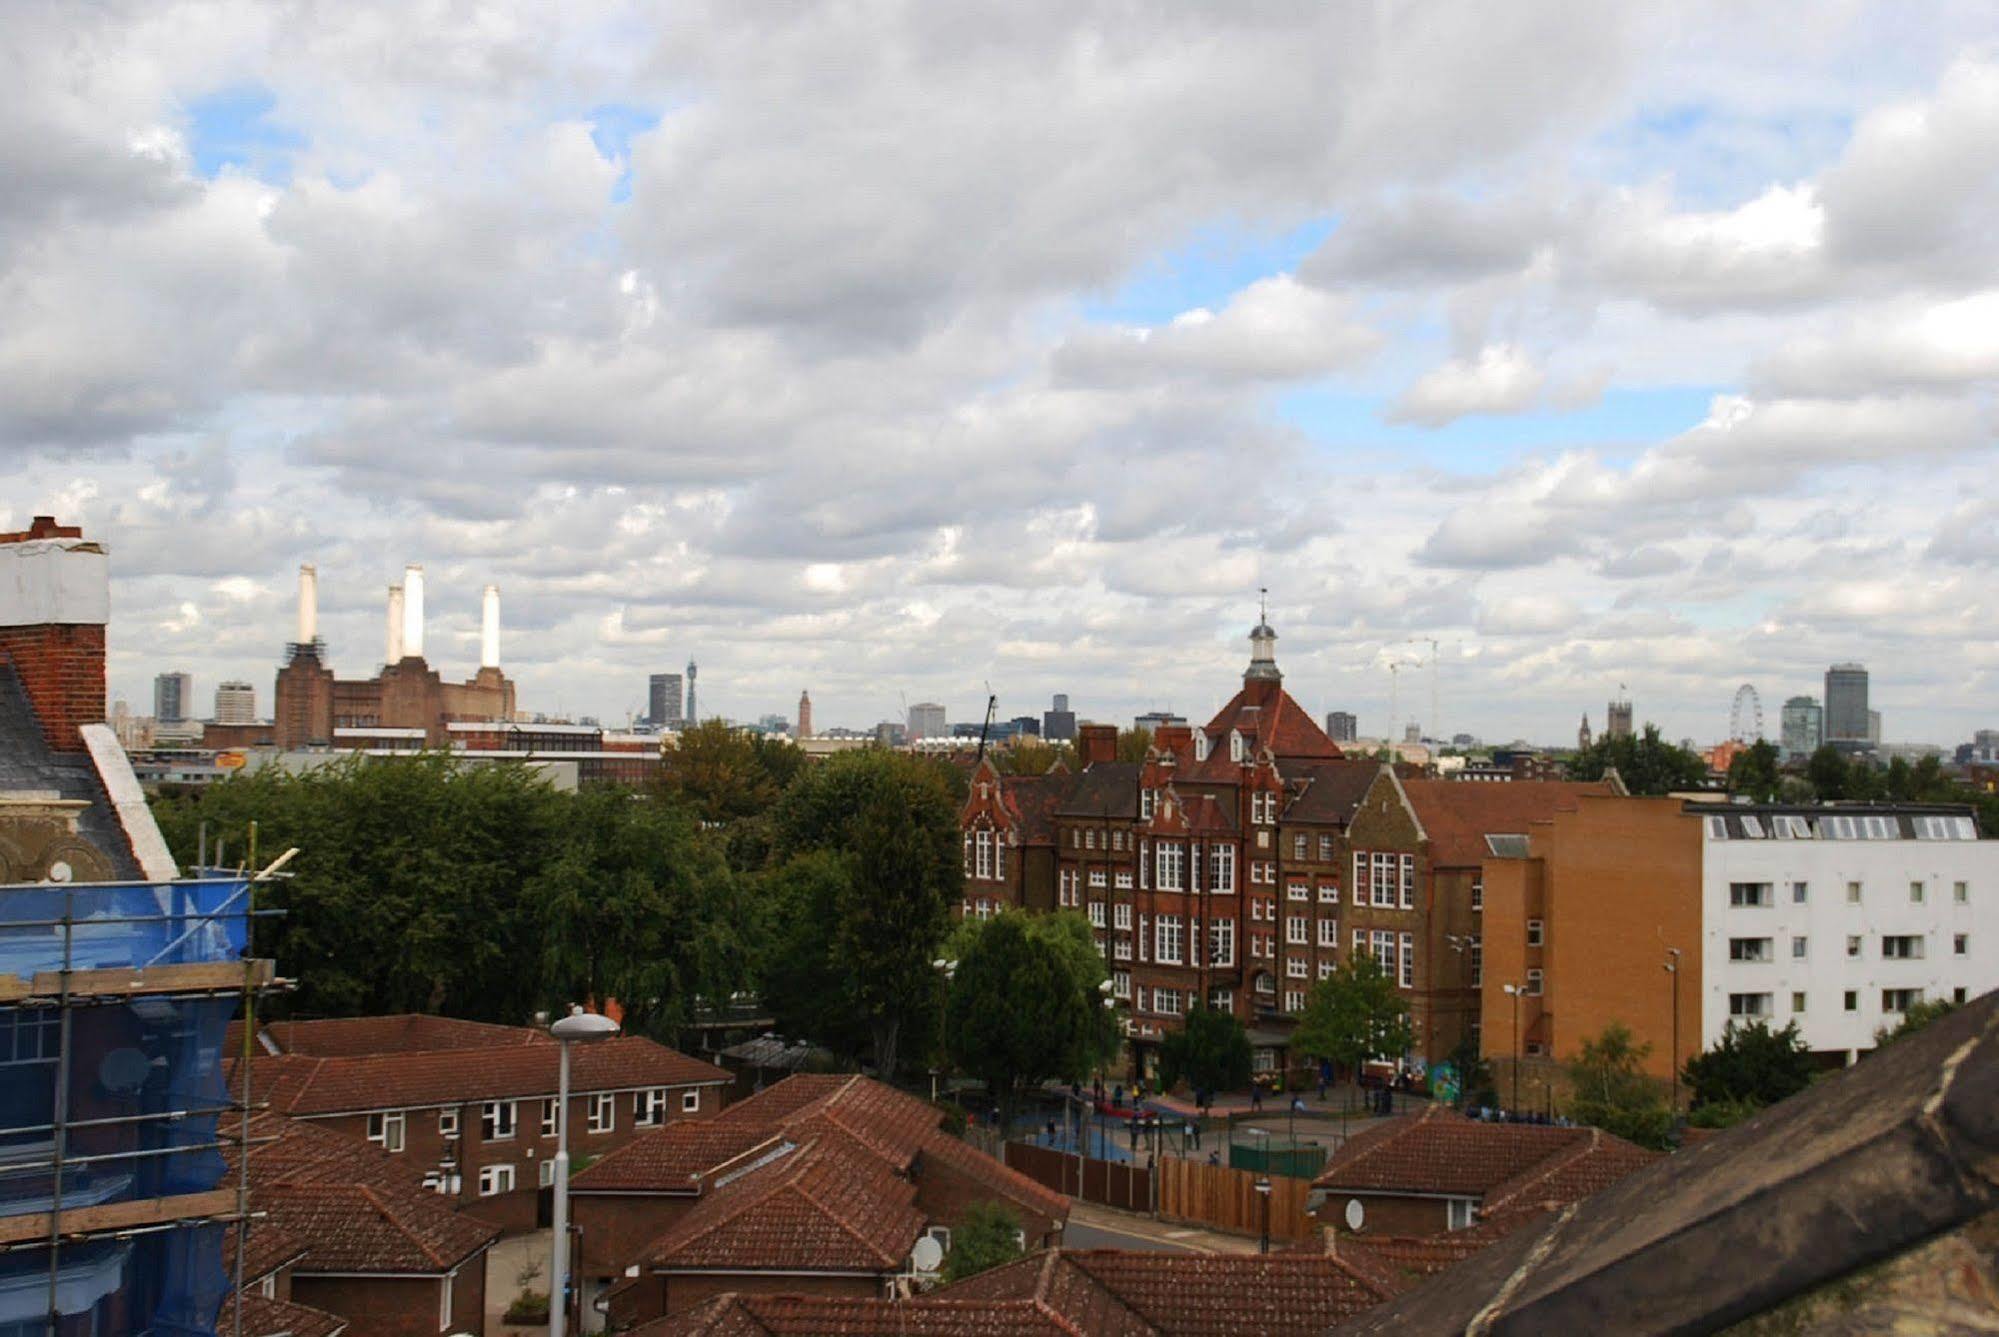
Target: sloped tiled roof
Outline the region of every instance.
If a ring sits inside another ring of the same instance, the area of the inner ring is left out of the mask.
[[[793,1148],[776,1161],[721,1185],[644,1250],[651,1267],[671,1269],[774,1269],[847,1272],[882,1272],[900,1269],[927,1220],[914,1206],[915,1185],[897,1174],[894,1168],[836,1132],[827,1132],[813,1142]]]
[[[677,1316],[658,1319],[632,1330],[632,1337],[910,1337],[1075,1337],[1080,1330],[1094,1334],[1105,1329],[1078,1329],[1026,1302],[997,1303],[946,1301],[928,1297],[905,1301],[796,1295],[748,1295],[729,1292]]]
[[[543,1030],[533,1027],[515,1027],[423,1014],[398,1014],[394,1015],[270,1022],[259,1029],[280,1052],[318,1057],[351,1057],[556,1043]],[[240,1052],[240,1023],[233,1023],[229,1052]]]
[[[305,1242],[278,1223],[264,1221],[253,1223],[248,1250],[243,1261],[243,1277],[246,1284],[257,1281],[306,1253]],[[224,1270],[230,1277],[235,1275],[235,1254],[240,1231],[238,1225],[232,1224],[225,1229],[224,1246]]]
[[[556,1092],[559,1048],[552,1044],[507,1043],[490,1047],[358,1055],[349,1057],[275,1056],[252,1059],[253,1094],[281,1112],[297,1117],[356,1111],[551,1095]],[[638,1036],[622,1036],[577,1048],[572,1055],[572,1088],[575,1092],[728,1082],[726,1071]],[[238,1059],[230,1064],[232,1082]]]
[[[1116,762],[1098,762],[1078,773],[1067,793],[1058,803],[1055,810],[1057,815],[1070,818],[1099,817],[1111,820],[1136,820],[1138,815],[1137,785],[1140,768],[1138,763]]]
[[[337,1337],[348,1330],[348,1320],[315,1308],[267,1297],[255,1292],[245,1292],[242,1301],[242,1337]],[[235,1305],[233,1298],[225,1301],[217,1330],[234,1334]]]
[[[781,1136],[757,1123],[691,1119],[671,1122],[656,1132],[640,1136],[598,1159],[571,1179],[575,1190],[616,1191],[695,1192],[698,1182]]]
[[[1652,1154],[1593,1128],[1475,1122],[1434,1106],[1420,1114],[1403,1116],[1356,1137],[1335,1153],[1315,1180],[1315,1186],[1338,1192],[1440,1194],[1481,1198],[1505,1187],[1511,1202],[1575,1201],[1552,1197],[1557,1191],[1575,1191],[1579,1197],[1649,1162]]]
[[[1286,778],[1296,780],[1298,787],[1282,814],[1283,821],[1346,825],[1381,769],[1380,763],[1372,760],[1362,760],[1323,761],[1285,768]]]
[[[1476,783],[1407,778],[1400,783],[1430,842],[1430,859],[1433,866],[1464,867],[1480,865],[1489,853],[1484,837],[1494,833],[1526,833],[1532,823],[1551,819],[1557,810],[1573,810],[1584,795],[1613,796],[1617,791],[1609,781]]]
[[[303,1244],[306,1254],[297,1271],[443,1273],[482,1252],[500,1232],[448,1208],[441,1199],[420,1189],[411,1170],[371,1144],[321,1126],[265,1114],[251,1122],[250,1177],[252,1208],[267,1215],[251,1224],[246,1264],[262,1247],[259,1236],[270,1229]]]
[[[1001,782],[1002,796],[1016,816],[1019,840],[1022,845],[1052,845],[1055,840],[1054,815],[1076,783],[1076,776],[1065,771],[1033,776],[1005,776]]]
[[[1227,743],[1216,744],[1234,730],[1252,741],[1252,752],[1266,748],[1279,760],[1338,759],[1344,754],[1303,707],[1275,682],[1249,680],[1203,729],[1210,741],[1209,760],[1219,751],[1227,761]]]
[[[1481,1252],[1520,1229],[1542,1222],[1552,1213],[1548,1208],[1529,1208],[1504,1212],[1467,1228],[1423,1236],[1342,1236],[1334,1242],[1333,1249],[1350,1264],[1373,1267],[1379,1271],[1399,1278],[1404,1289],[1418,1279],[1429,1277]]]
[[[78,811],[77,834],[107,858],[113,880],[132,880],[142,875],[123,825],[88,751],[58,752],[51,749],[13,664],[0,655],[0,790],[52,792],[63,800],[82,800],[89,805]]]

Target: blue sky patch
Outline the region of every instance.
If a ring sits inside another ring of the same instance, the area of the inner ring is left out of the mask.
[[[270,114],[275,106],[274,94],[260,85],[238,85],[211,93],[189,103],[189,146],[198,175],[212,179],[226,167],[234,167],[268,183],[281,185],[289,183],[292,155],[308,143],[304,136],[271,120]]]
[[[593,108],[586,114],[590,123],[592,139],[600,155],[623,162],[623,168],[611,192],[613,202],[622,202],[630,198],[632,176],[630,148],[632,139],[658,125],[662,116],[658,110],[625,104],[608,103]]]
[[[1292,270],[1333,232],[1334,220],[1326,217],[1283,231],[1258,231],[1234,225],[1217,225],[1199,230],[1189,242],[1164,252],[1131,273],[1115,291],[1083,302],[1082,314],[1092,322],[1157,325],[1195,307],[1219,310],[1238,290],[1260,278]]]

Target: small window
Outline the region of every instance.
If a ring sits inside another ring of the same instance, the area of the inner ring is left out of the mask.
[[[515,1137],[517,1116],[516,1101],[484,1101],[482,1108],[482,1136],[485,1141],[507,1140]]]
[[[1791,1012],[1796,1013],[1802,1013],[1806,1011],[1807,995],[1804,991],[1794,991],[1791,996]]]
[[[392,1153],[402,1153],[405,1143],[405,1113],[401,1111],[371,1113],[367,1117],[367,1140]]]
[[[1452,1198],[1447,1200],[1447,1229],[1452,1231],[1468,1228],[1472,1223],[1474,1201],[1467,1198]]]
[[[1736,962],[1759,963],[1768,963],[1772,958],[1771,939],[1762,937],[1752,938],[1731,938],[1729,942],[1729,959]]]
[[[459,1135],[460,1123],[460,1109],[454,1106],[438,1110],[438,1131],[441,1138],[454,1138]]]
[[[543,1137],[556,1137],[557,1131],[558,1099],[551,1097],[542,1099],[540,1103],[539,1135]]]
[[[667,1095],[665,1088],[651,1088],[633,1093],[634,1126],[644,1128],[657,1126],[664,1121]]]
[[[1861,904],[1862,898],[1862,883],[1858,881],[1850,881],[1846,884],[1847,898],[1847,903],[1851,905]]]
[[[1859,935],[1848,935],[1846,941],[1846,953],[1849,958],[1858,958],[1862,952],[1863,938]]]
[[[1719,815],[1711,815],[1706,818],[1706,826],[1708,837],[1713,840],[1724,840],[1728,838],[1726,819]]]
[[[543,1157],[538,1164],[538,1182],[540,1187],[545,1188],[552,1187],[555,1181],[556,1160],[552,1157]]]
[[[1968,955],[1968,933],[1955,933],[1953,937],[1953,955],[1961,957]]]
[[[1846,990],[1843,995],[1843,1008],[1845,1012],[1852,1013],[1858,1011],[1858,993],[1854,990]]]
[[[1964,1004],[1967,999],[1967,989],[1961,985],[1953,989],[1953,1002],[1958,1005]]]
[[[1470,886],[1470,907],[1474,912],[1482,911],[1484,890],[1482,872],[1473,876]]]
[[[1808,955],[1808,938],[1804,936],[1793,936],[1791,940],[1791,956],[1793,960],[1805,960]]]
[[[1968,883],[1964,881],[1954,881],[1953,886],[1953,899],[1955,903],[1962,904],[1968,903]]]
[[[479,1193],[481,1197],[491,1197],[513,1191],[516,1185],[516,1177],[515,1166],[508,1164],[482,1166],[479,1175]]]
[[[1801,881],[1794,881],[1791,886],[1793,904],[1806,904],[1808,900],[1808,883]]]
[[[1525,993],[1531,997],[1538,997],[1542,995],[1543,989],[1543,971],[1538,968],[1532,968],[1526,971],[1527,982]]]
[[[1924,947],[1924,938],[1920,935],[1884,935],[1882,939],[1882,959],[1921,959],[1925,956]]]
[[[1925,896],[1925,883],[1920,880],[1912,880],[1909,884],[1909,899],[1912,904],[1920,904],[1924,902]]]
[[[1539,919],[1528,919],[1526,926],[1526,944],[1531,947],[1538,947],[1543,945],[1543,921]]]
[[[587,1129],[589,1133],[596,1134],[608,1133],[615,1130],[615,1101],[612,1093],[596,1093],[588,1097],[587,1110]]]
[[[1770,993],[1730,993],[1729,998],[1729,1009],[1731,1017],[1764,1017],[1770,1014]]]
[[[1772,883],[1730,883],[1730,903],[1733,908],[1768,908],[1774,903]]]
[[[1923,1001],[1923,990],[1919,988],[1882,989],[1882,1011],[1886,1014],[1902,1014]]]
[[[686,1114],[692,1114],[699,1113],[701,1106],[701,1092],[699,1088],[692,1088],[681,1091],[681,1113]]]

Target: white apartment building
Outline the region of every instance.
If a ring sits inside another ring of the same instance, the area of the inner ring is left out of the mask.
[[[1731,1020],[1763,1019],[1778,1029],[1794,1020],[1810,1050],[1850,1060],[1873,1046],[1877,1029],[1894,1027],[1910,1004],[1941,998],[1962,1001],[1999,986],[1999,840],[1980,839],[1970,808],[1956,805],[1877,804],[1830,807],[1692,804],[1703,828],[1701,1047],[1715,1043]]]

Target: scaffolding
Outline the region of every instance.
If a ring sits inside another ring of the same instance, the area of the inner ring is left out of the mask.
[[[239,1007],[250,1026],[257,997],[281,986],[269,961],[249,957],[251,921],[272,912],[255,908],[255,889],[287,860],[254,875],[208,871],[182,881],[0,886],[0,1332],[75,1337],[115,1334],[214,1335],[233,1281],[224,1274],[224,1231],[231,1221],[249,1226],[246,1179],[229,1182],[223,1151],[246,1141],[251,1107],[246,1063],[239,1099],[226,1085],[225,1040]]]

